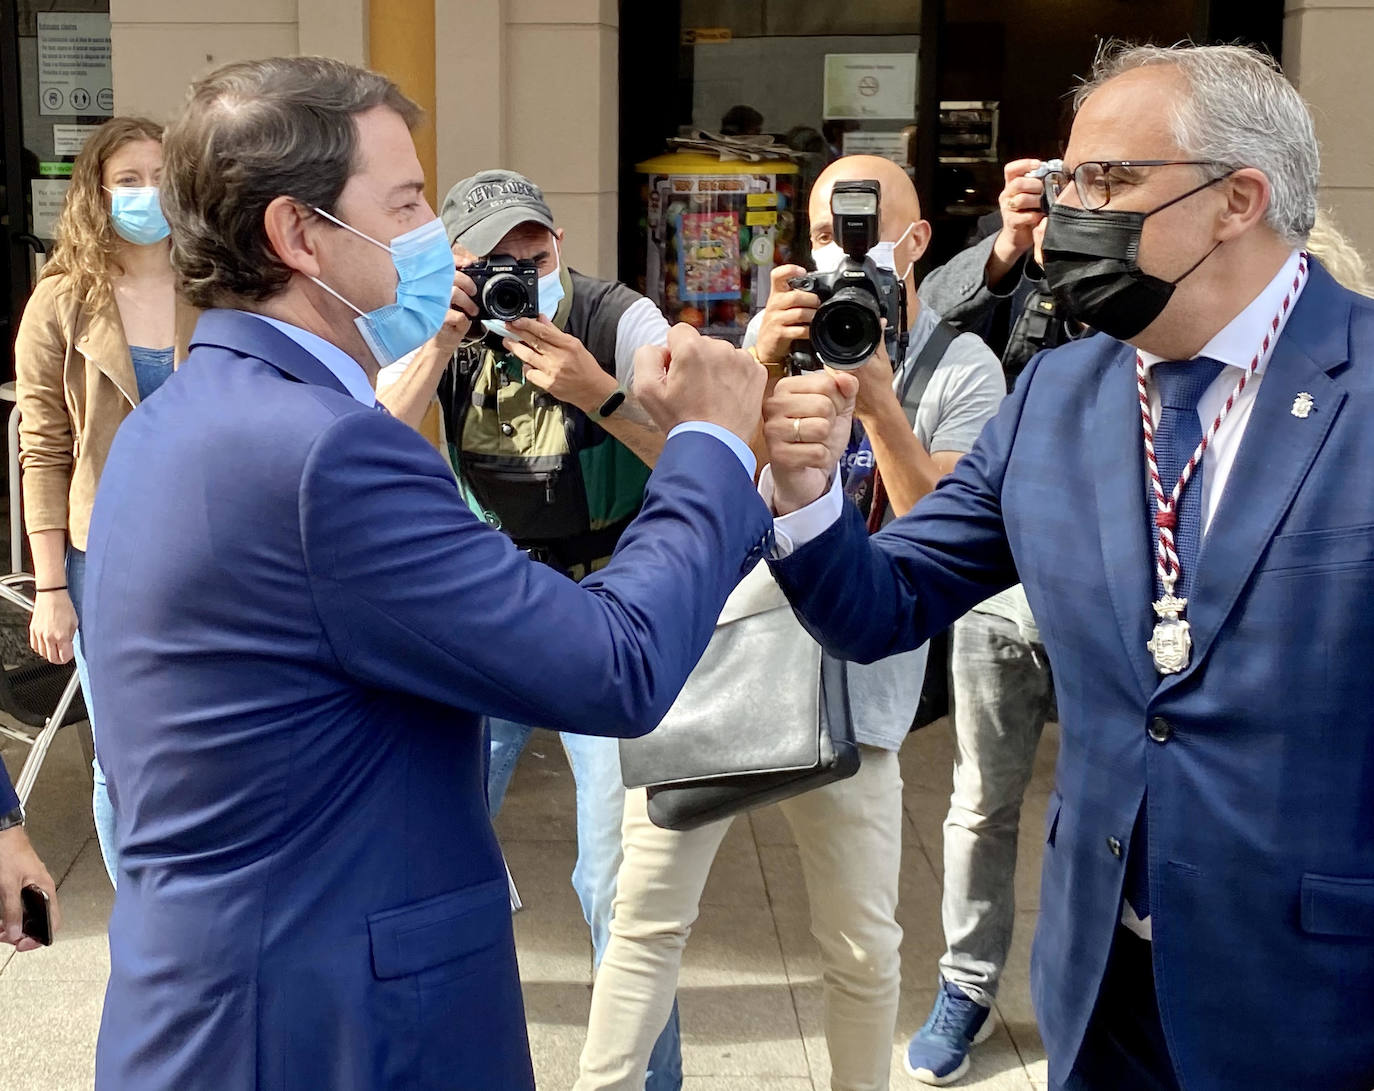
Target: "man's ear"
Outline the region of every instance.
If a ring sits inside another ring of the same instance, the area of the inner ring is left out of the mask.
[[[1219,216],[1217,239],[1223,241],[1237,237],[1249,230],[1264,219],[1270,206],[1272,190],[1269,180],[1263,172],[1255,168],[1240,168],[1218,184],[1224,187],[1226,203]]]
[[[552,233],[561,250],[564,241],[565,233],[562,228],[555,228]]]
[[[932,235],[932,227],[928,221],[920,220],[914,226],[911,233],[911,238],[913,249],[910,261],[915,262],[919,261],[928,248]]]
[[[315,236],[323,219],[289,196],[277,196],[268,206],[264,213],[264,228],[269,244],[279,260],[289,268],[307,277],[319,277],[320,270]]]

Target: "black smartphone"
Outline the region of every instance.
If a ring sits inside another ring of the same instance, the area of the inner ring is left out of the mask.
[[[49,898],[46,892],[34,885],[24,886],[21,892],[22,912],[22,930],[25,935],[46,946],[52,944],[52,934]]]

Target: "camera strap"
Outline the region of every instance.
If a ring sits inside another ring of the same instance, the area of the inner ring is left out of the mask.
[[[950,346],[961,332],[942,318],[933,330],[903,379],[897,396],[913,432],[920,403],[935,371]],[[866,524],[870,534],[875,533],[884,524],[889,505],[889,499],[880,468],[874,465],[873,495]]]

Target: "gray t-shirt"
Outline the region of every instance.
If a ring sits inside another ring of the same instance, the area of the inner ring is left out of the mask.
[[[972,333],[963,333],[951,343],[932,375],[917,408],[914,432],[927,452],[969,451],[988,420],[993,417],[1007,389],[999,360],[981,339]],[[890,750],[898,749],[909,731],[924,680],[927,650],[925,646],[870,664],[851,664],[849,670],[851,707],[858,742]],[[894,388],[899,390],[904,378],[941,319],[929,306],[921,306],[911,327],[906,358],[894,376]],[[745,334],[744,347],[755,344],[762,318],[756,314]]]

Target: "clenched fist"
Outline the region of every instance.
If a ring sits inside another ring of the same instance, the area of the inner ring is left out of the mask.
[[[702,421],[718,425],[740,437],[748,445],[757,431],[767,372],[752,356],[724,341],[703,337],[689,325],[679,324],[669,330],[667,348],[643,346],[635,354],[634,392],[638,403],[665,435],[680,423]]]
[[[819,499],[825,492],[838,463],[848,446],[859,384],[855,375],[829,369],[781,379],[764,407],[764,431],[774,483],[773,504],[776,516],[786,515]]]

